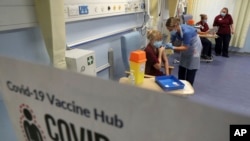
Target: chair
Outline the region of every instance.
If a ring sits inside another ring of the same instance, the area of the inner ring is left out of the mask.
[[[122,57],[125,68],[125,70],[130,70],[129,64],[129,60],[130,54],[131,52],[136,50],[143,49],[141,48],[142,46],[142,42],[143,40],[141,34],[137,31],[133,31],[135,32],[132,32],[125,34],[121,37],[121,49]],[[171,74],[173,68],[174,68],[173,66],[169,66],[169,73]]]
[[[130,53],[133,51],[141,49],[142,43],[142,38],[141,34],[137,31],[133,31],[135,32],[132,32],[125,34],[121,37],[121,50],[123,62],[124,62],[125,70],[129,70],[130,66],[129,68],[129,61]]]
[[[182,14],[182,19],[181,19],[183,24],[187,24],[188,20],[193,19],[193,16],[189,14],[184,14],[183,16]]]

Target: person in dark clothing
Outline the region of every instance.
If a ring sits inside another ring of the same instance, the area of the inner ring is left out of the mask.
[[[162,35],[161,32],[160,32],[156,30],[151,30],[147,32],[147,37],[149,40],[149,42],[147,46],[144,50],[146,52],[146,56],[147,60],[146,63],[145,74],[156,76],[167,75],[169,75],[169,68],[168,59],[165,52],[165,47],[163,47]],[[161,71],[162,65],[162,64],[164,65],[165,73]]]
[[[205,37],[200,37],[202,43],[203,49],[202,48],[201,58],[207,60],[212,60],[212,44],[210,40]],[[207,16],[206,14],[202,14],[200,15],[201,19],[198,23],[195,24],[198,25],[200,27],[198,33],[199,34],[208,34],[209,30],[209,27],[207,23]]]
[[[216,41],[215,50],[216,56],[223,55],[221,56],[229,58],[228,51],[229,45],[231,38],[231,34],[234,34],[233,21],[232,17],[228,12],[228,8],[223,8],[221,11],[220,15],[216,16],[214,20],[213,26],[218,28],[217,34],[219,37],[214,40]]]

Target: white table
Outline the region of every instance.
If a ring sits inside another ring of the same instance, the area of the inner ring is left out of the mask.
[[[188,81],[184,80],[179,80],[186,85],[184,87],[183,89],[175,90],[165,91],[155,82],[155,78],[144,78],[144,82],[140,85],[134,85],[141,88],[150,89],[148,90],[153,90],[161,92],[164,92],[168,94],[180,95],[183,96],[192,95],[194,94],[194,90],[192,86]],[[129,79],[126,77],[122,77],[121,79],[120,77],[119,83],[126,84],[127,84],[131,85]]]

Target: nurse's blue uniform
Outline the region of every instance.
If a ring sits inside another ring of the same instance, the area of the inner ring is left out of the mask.
[[[189,48],[185,51],[181,52],[180,61],[180,66],[184,67],[191,70],[194,69],[199,69],[200,65],[200,58],[202,47],[202,45],[199,37],[197,33],[197,31],[194,27],[183,24],[181,25],[180,26],[180,34],[176,33],[175,35],[173,34],[171,34],[171,41],[173,42],[177,39],[181,41],[182,41],[183,45],[188,47]]]
[[[172,43],[177,39],[183,42],[181,43],[188,48],[186,50],[180,53],[180,66],[189,70],[198,70],[200,66],[200,57],[202,49],[202,46],[201,41],[197,33],[197,31],[194,27],[187,25],[183,24],[181,25],[180,26],[180,33],[172,34],[171,35],[171,41]],[[194,82],[190,82],[191,84]]]

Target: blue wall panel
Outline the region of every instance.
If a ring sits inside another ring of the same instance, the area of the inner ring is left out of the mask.
[[[84,49],[91,50],[95,51],[96,59],[96,63],[97,67],[103,66],[108,63],[108,52],[111,47],[114,53],[114,79],[116,80],[123,76],[125,76],[124,71],[125,71],[121,55],[121,48],[120,37],[124,34],[132,31],[133,27],[141,27],[144,22],[144,13],[136,13],[138,14],[133,14],[118,16],[96,19],[72,22],[66,24],[66,28],[67,44],[71,44],[77,42],[81,40],[85,40],[90,37],[96,38],[95,40],[74,46],[71,48],[79,48]],[[108,69],[104,70],[97,74],[100,78],[108,79],[109,77],[108,73]],[[128,30],[113,35],[107,36],[103,38],[97,38],[104,35],[113,32],[122,30],[123,28]]]
[[[14,58],[41,64],[49,65],[50,61],[45,45],[39,29],[37,28],[26,28],[28,29],[23,29],[10,31],[0,32],[0,55],[8,56]]]

